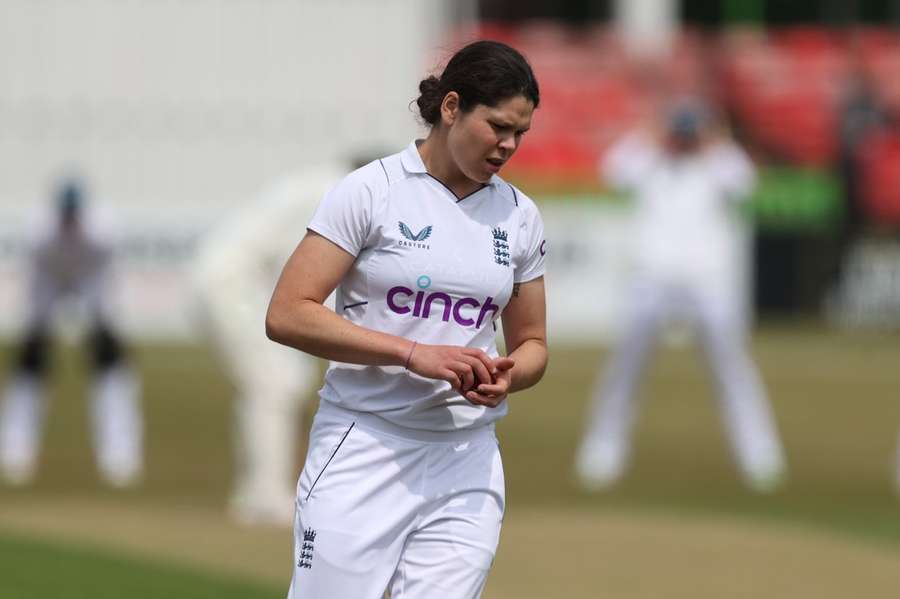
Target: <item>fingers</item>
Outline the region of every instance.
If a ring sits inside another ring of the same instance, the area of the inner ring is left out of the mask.
[[[475,386],[475,376],[472,367],[469,363],[462,361],[458,361],[449,365],[449,368],[458,376],[458,381],[456,389],[465,391],[471,389]]]
[[[452,388],[458,392],[462,392],[461,386],[462,380],[460,376],[454,371],[450,369],[446,369],[440,373],[439,380],[443,380],[449,383]]]
[[[477,386],[475,390],[478,393],[482,395],[494,397],[507,394],[508,388],[508,384],[499,382],[494,384],[482,384]]]
[[[493,383],[479,385],[473,390],[482,395],[494,397],[500,396],[504,396],[508,394],[511,383],[510,377],[504,373],[508,372],[503,370]]]
[[[507,358],[500,358],[496,361],[501,361],[502,368],[498,369],[495,379],[490,383],[478,385],[475,391],[482,395],[494,397],[507,395],[510,389],[512,382],[512,375],[511,368],[514,361]]]
[[[494,360],[483,351],[478,349],[470,348],[464,348],[463,353],[468,356],[477,359],[484,367],[489,376],[480,374],[479,377],[483,381],[492,380],[497,371],[494,362]]]
[[[492,361],[494,366],[498,371],[503,371],[510,370],[515,364],[515,360],[511,358],[507,357],[499,357]]]
[[[514,366],[515,361],[507,357],[492,358],[480,349],[449,346],[429,346],[420,344],[412,357],[410,369],[420,375],[446,381],[455,390],[468,399],[468,392],[475,392],[473,403],[495,407],[503,400],[509,387],[509,376],[501,376]]]
[[[465,397],[471,404],[480,405],[490,408],[496,408],[506,399],[506,395],[493,396],[487,395],[474,391],[465,392]]]
[[[477,383],[473,383],[473,387],[478,383],[491,383],[494,379],[493,374],[480,358],[470,355],[464,355],[462,358],[470,367],[475,377],[477,377]]]
[[[461,373],[457,368],[450,367],[462,377],[463,381],[462,389],[467,390],[471,389],[482,383],[493,383],[496,370],[493,365],[493,361],[486,353],[481,350],[470,348],[461,348],[460,354],[457,358],[467,366]]]

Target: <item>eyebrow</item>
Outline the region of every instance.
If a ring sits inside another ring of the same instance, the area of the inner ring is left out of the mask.
[[[527,127],[517,127],[515,123],[511,123],[502,119],[492,118],[487,119],[496,126],[503,128],[514,128],[520,131],[524,132],[530,130],[530,125]]]

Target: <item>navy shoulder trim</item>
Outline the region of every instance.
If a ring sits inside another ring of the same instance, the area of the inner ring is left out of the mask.
[[[518,207],[519,205],[517,193],[513,185],[507,182],[507,184],[511,190],[513,194],[513,198],[516,206]]]

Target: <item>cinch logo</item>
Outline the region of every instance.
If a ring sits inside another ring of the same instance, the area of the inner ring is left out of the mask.
[[[472,297],[462,297],[454,301],[449,294],[440,291],[426,292],[431,283],[431,279],[427,275],[423,275],[417,280],[418,292],[404,286],[394,286],[387,293],[387,305],[392,312],[403,315],[411,313],[413,317],[424,318],[429,318],[435,303],[439,303],[437,310],[441,310],[441,320],[448,323],[451,318],[458,324],[466,327],[474,325],[476,329],[480,328],[489,314],[495,315],[501,307],[492,303],[493,297],[487,297],[483,303]],[[461,312],[466,308],[479,309],[477,319],[465,317]]]
[[[409,247],[414,247],[426,249],[430,249],[430,245],[422,243],[431,236],[433,226],[429,225],[425,227],[417,233],[413,233],[411,229],[406,224],[401,221],[398,221],[398,225],[403,237],[410,241],[406,241],[402,239],[398,241],[399,245]]]

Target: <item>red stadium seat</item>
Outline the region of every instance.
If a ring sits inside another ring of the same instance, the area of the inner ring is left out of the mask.
[[[671,55],[659,72],[666,77],[669,93],[702,90],[722,100],[757,148],[790,163],[820,167],[834,163],[837,151],[837,111],[839,96],[850,72],[852,43],[845,33],[818,27],[794,27],[758,32],[724,32],[715,43],[699,32],[685,31],[676,39]],[[647,71],[628,60],[615,30],[608,27],[573,28],[555,22],[537,21],[516,26],[484,23],[459,30],[455,39],[491,38],[507,42],[526,52],[541,85],[542,101],[528,138],[510,168],[534,175],[567,173],[580,177],[595,176],[595,166],[600,156],[617,136],[638,122],[640,114],[653,96],[640,85],[647,82]],[[900,110],[900,33],[872,28],[853,32],[862,60],[874,77],[881,99]],[[715,90],[703,89],[710,66],[716,69]],[[888,167],[879,159],[874,161],[873,172],[880,173]]]
[[[896,226],[900,225],[900,133],[892,132],[879,132],[871,135],[865,141],[860,159],[862,190],[862,196],[866,212],[873,223]]]
[[[810,29],[788,29],[772,32],[772,43],[754,45],[748,49],[739,47],[725,58],[724,80],[729,87],[723,94],[732,105],[735,114],[753,139],[764,149],[787,161],[812,166],[825,166],[833,162],[836,154],[836,101],[848,61],[841,52],[839,42],[830,31]]]

